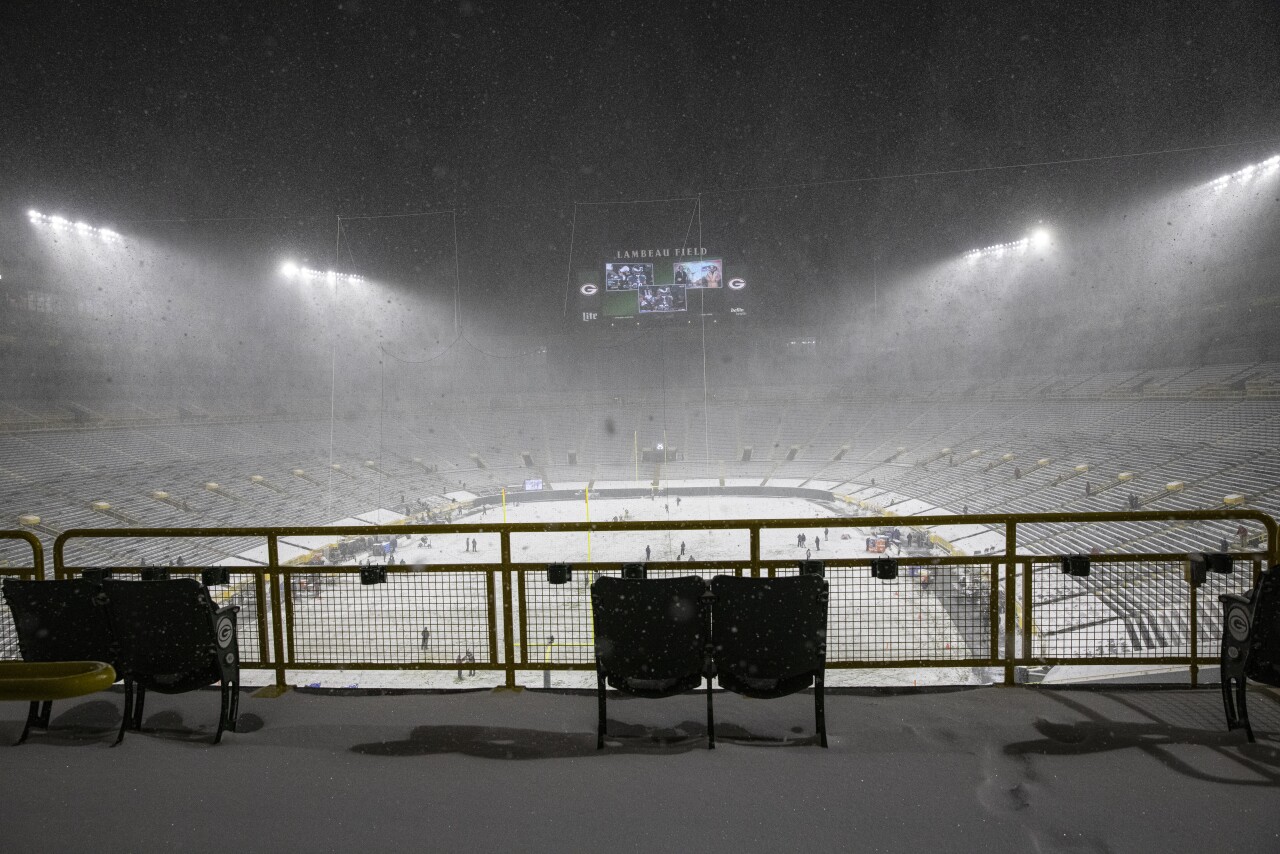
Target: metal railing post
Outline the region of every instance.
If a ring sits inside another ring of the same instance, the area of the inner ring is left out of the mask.
[[[294,662],[298,656],[296,637],[295,613],[293,599],[293,580],[290,573],[279,570],[284,633],[284,662]]]
[[[1032,658],[1032,635],[1033,625],[1032,621],[1033,583],[1032,563],[1028,560],[1020,563],[1023,576],[1023,597],[1021,613],[1022,617],[1021,637],[1022,643],[1022,658],[1026,660]]]
[[[1190,612],[1189,616],[1190,634],[1189,640],[1190,664],[1190,684],[1193,689],[1198,686],[1198,674],[1199,668],[1197,660],[1198,652],[1198,587],[1193,581],[1190,585]]]
[[[510,564],[510,531],[505,529],[500,534],[500,540],[503,606],[505,681],[505,687],[513,691],[516,687],[516,673],[514,627],[514,600],[512,586],[512,570]],[[520,620],[524,620],[523,613]]]
[[[754,521],[749,529],[751,573],[751,577],[760,577],[760,524]]]
[[[992,665],[1000,665],[1000,635],[1001,629],[1000,612],[1000,564],[994,562],[989,565],[989,575],[988,579],[989,587],[989,657]]]
[[[518,630],[520,645],[519,661],[521,665],[528,665],[530,661],[528,650],[529,645],[528,634],[528,620],[524,618],[528,612],[527,589],[528,572],[520,572],[515,579],[515,590],[518,612],[521,616],[519,623]]]
[[[259,660],[265,664],[270,661],[270,655],[268,639],[271,633],[269,629],[268,600],[268,589],[269,574],[262,572],[254,572],[253,577],[255,600],[255,606],[258,634]]]
[[[1005,644],[1004,667],[1004,685],[1010,686],[1015,684],[1015,670],[1014,666],[1016,626],[1015,604],[1016,600],[1015,578],[1016,535],[1014,522],[1006,521],[1005,550]]]
[[[53,580],[62,580],[65,569],[65,558],[64,554],[65,542],[68,538],[68,532],[64,532],[55,539],[52,558],[53,566]]]
[[[268,588],[271,592],[271,601],[273,636],[273,652],[276,687],[282,690],[288,688],[286,678],[283,615],[282,581],[279,570],[278,547],[277,536],[273,533],[267,535],[269,581]]]
[[[497,664],[499,660],[498,642],[497,607],[497,598],[495,580],[495,573],[491,568],[484,572],[486,591],[486,607],[488,634],[489,664]]]

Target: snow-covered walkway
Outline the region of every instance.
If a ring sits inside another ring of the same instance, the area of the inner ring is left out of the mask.
[[[25,705],[0,704],[0,836],[7,851],[532,851],[811,852],[844,851],[1263,852],[1280,848],[1280,704],[1262,691],[1250,691],[1258,744],[1224,731],[1217,690],[1052,690],[1040,688],[980,688],[932,693],[828,695],[829,750],[814,746],[811,695],[759,702],[721,693],[716,699],[718,748],[705,750],[703,696],[611,701],[609,746],[597,753],[593,695],[533,692],[346,696],[293,692],[276,699],[242,698],[242,729],[215,748],[207,743],[217,712],[216,692],[148,697],[144,730],[111,749],[123,696],[108,693],[55,704],[52,730],[14,748]]]

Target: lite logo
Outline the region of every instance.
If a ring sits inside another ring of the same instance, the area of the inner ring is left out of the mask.
[[[595,312],[582,312],[582,321],[590,321],[597,320],[599,315]]]

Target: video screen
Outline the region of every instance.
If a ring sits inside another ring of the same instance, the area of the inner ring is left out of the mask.
[[[635,290],[653,285],[654,281],[653,265],[642,263],[605,263],[605,291]]]
[[[723,267],[721,259],[702,259],[693,261],[679,262],[674,265],[673,278],[674,284],[692,289],[717,289],[722,287],[723,277]]]
[[[659,287],[641,287],[638,292],[638,309],[640,314],[655,314],[660,313],[683,312],[687,310],[687,304],[685,288],[676,286],[663,286]]]
[[[666,260],[649,260],[665,256],[665,250],[658,249],[636,261],[608,256],[592,262],[592,266],[579,268],[574,273],[579,309],[575,316],[583,322],[612,326],[630,321],[630,325],[649,326],[677,323],[683,325],[693,316],[745,318],[748,314],[749,268],[722,255],[697,257],[679,252]]]
[[[638,312],[637,291],[613,291],[604,293],[603,310],[604,315],[611,318],[622,317],[634,317]]]

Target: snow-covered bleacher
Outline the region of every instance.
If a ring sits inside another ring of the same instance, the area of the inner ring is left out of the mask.
[[[287,413],[214,412],[197,405],[159,405],[9,402],[0,408],[0,511],[13,525],[21,514],[40,516],[40,533],[90,526],[199,526],[321,523],[372,507],[397,507],[462,488],[481,493],[519,485],[529,476],[580,484],[610,478],[675,479],[797,484],[813,479],[905,497],[951,512],[997,513],[1122,510],[1135,495],[1143,509],[1219,508],[1230,494],[1245,506],[1280,514],[1280,400],[1268,391],[1280,378],[1280,365],[1262,363],[1051,377],[1010,378],[983,384],[916,383],[909,388],[719,389],[704,402],[701,389],[639,394],[559,392],[428,407],[399,402],[397,409],[334,419]],[[1057,531],[1032,545],[1046,553],[1074,550],[1122,551],[1171,543],[1209,548],[1234,535],[1234,526],[1223,523],[1170,531],[1168,525],[1119,523],[1104,529]],[[665,441],[674,454],[663,463],[638,461],[634,454]],[[2,546],[5,560],[21,549]]]

